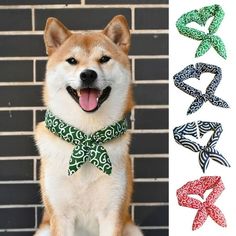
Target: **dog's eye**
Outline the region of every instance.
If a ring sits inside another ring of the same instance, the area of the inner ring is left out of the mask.
[[[108,56],[102,56],[99,60],[99,62],[103,64],[104,63],[108,62],[111,58]]]
[[[71,57],[66,60],[69,64],[73,65],[76,65],[78,63],[76,59],[72,57]]]

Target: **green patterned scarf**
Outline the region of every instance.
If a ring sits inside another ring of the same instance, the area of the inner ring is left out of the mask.
[[[47,109],[45,116],[45,122],[46,126],[50,131],[66,141],[73,144],[75,146],[72,153],[69,163],[68,175],[71,175],[77,171],[84,163],[88,161],[107,174],[110,175],[112,171],[112,165],[106,150],[106,149],[101,145],[122,135],[127,131],[127,122],[125,119],[115,123],[100,130],[91,135],[87,135],[78,129],[67,124],[60,119],[55,116]]]
[[[218,29],[224,17],[224,12],[220,5],[213,5],[204,7],[199,10],[194,10],[182,15],[176,22],[176,26],[179,32],[183,35],[196,40],[203,40],[198,47],[196,52],[195,57],[199,57],[205,54],[212,46],[217,52],[217,53],[226,60],[227,56],[225,46],[221,38],[215,35],[214,35]],[[207,21],[210,17],[214,17],[208,29],[208,33],[192,28],[186,26],[188,23],[195,22],[201,26],[205,26]]]

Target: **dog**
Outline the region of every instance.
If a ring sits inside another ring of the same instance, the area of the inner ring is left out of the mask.
[[[130,63],[127,55],[130,45],[130,34],[128,24],[124,16],[119,15],[114,17],[106,27],[100,32],[87,31],[79,33],[73,33],[69,30],[56,18],[48,18],[44,33],[44,40],[48,57],[43,95],[44,104],[54,115],[68,124],[88,135],[92,134],[124,118],[126,114],[131,111],[133,104]],[[34,236],[143,236],[142,232],[132,221],[129,213],[132,191],[132,177],[131,162],[129,153],[130,134],[127,132],[119,137],[108,142],[103,145],[109,156],[112,166],[112,172],[109,176],[87,161],[76,172],[68,177],[67,171],[70,158],[74,146],[57,136],[45,126],[45,122],[41,122],[36,126],[35,139],[41,158],[40,183],[43,203],[45,207],[41,223]]]

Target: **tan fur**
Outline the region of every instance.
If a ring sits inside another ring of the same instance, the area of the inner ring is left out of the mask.
[[[130,47],[130,33],[128,29],[128,24],[124,17],[117,16],[113,18],[113,19],[102,32],[106,35],[114,42],[127,54]]]
[[[130,44],[130,35],[127,22],[123,16],[115,16],[102,32],[86,32],[78,34],[73,34],[60,22],[54,18],[49,18],[46,24],[44,38],[47,52],[49,57],[43,96],[45,105],[56,115],[73,126],[88,134],[92,133],[123,118],[133,108],[133,99],[130,75],[130,64],[127,55]],[[113,166],[112,176],[108,176],[90,164],[85,164],[72,176],[66,176],[68,163],[73,146],[51,133],[42,121],[37,127],[35,137],[41,156],[41,172],[40,179],[42,198],[45,208],[44,215],[40,227],[34,236],[72,236],[76,235],[83,236],[142,236],[141,231],[132,223],[129,213],[129,208],[132,192],[132,178],[131,161],[127,151],[130,140],[130,134],[128,133],[104,145],[111,159]],[[111,95],[97,111],[92,113],[85,113],[66,92],[65,84],[75,80],[75,74],[86,68],[95,68],[98,72],[100,88],[110,82],[112,89]],[[112,61],[103,66],[98,61],[104,54],[111,57]],[[74,57],[79,63],[72,67],[65,62],[68,57]],[[68,77],[73,78],[68,81]]]
[[[46,51],[48,55],[50,55],[55,52],[55,51],[65,40],[71,36],[71,32],[59,21],[55,18],[49,18],[46,25],[45,30],[44,39],[46,46]]]

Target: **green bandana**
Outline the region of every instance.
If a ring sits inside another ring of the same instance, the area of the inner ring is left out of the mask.
[[[46,126],[50,131],[66,141],[73,144],[75,146],[69,162],[69,166],[68,175],[71,175],[77,171],[84,163],[88,161],[107,174],[110,175],[112,171],[112,165],[106,150],[102,145],[102,144],[118,137],[124,134],[127,130],[127,122],[125,119],[115,123],[100,130],[91,135],[87,135],[78,129],[67,124],[60,119],[55,116],[47,109],[45,116],[45,122]]]
[[[214,35],[218,29],[224,17],[224,12],[220,5],[213,5],[211,6],[207,6],[199,10],[194,10],[182,15],[176,22],[176,26],[179,32],[183,35],[196,40],[203,40],[198,47],[196,52],[195,57],[199,57],[205,54],[212,46],[216,50],[219,55],[225,59],[227,58],[225,46],[223,42],[220,37]],[[208,29],[209,32],[207,34],[202,31],[192,28],[186,26],[188,23],[195,22],[201,26],[205,26],[207,21],[210,17],[214,17]]]

